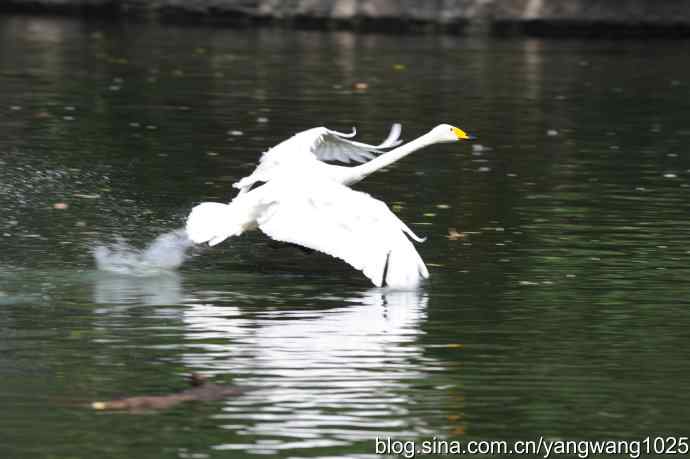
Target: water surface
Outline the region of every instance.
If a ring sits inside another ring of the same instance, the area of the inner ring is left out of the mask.
[[[447,36],[383,36],[262,29],[248,30],[110,25],[47,18],[7,17],[0,19],[0,205],[0,454],[12,458],[61,457],[308,457],[373,455],[373,437],[476,439],[588,438],[638,439],[651,434],[687,434],[690,385],[688,288],[690,275],[690,158],[687,151],[690,74],[687,42],[653,41],[484,40]],[[427,243],[418,246],[432,273],[427,286],[413,293],[373,290],[359,273],[326,257],[272,246],[258,233],[210,249],[194,248],[179,270],[141,277],[97,271],[92,252],[96,246],[119,242],[141,249],[160,235],[181,227],[190,208],[202,200],[231,198],[231,183],[249,172],[261,151],[299,130],[322,124],[345,131],[355,124],[365,141],[378,142],[395,120],[404,123],[403,137],[412,139],[439,122],[451,122],[479,136],[479,144],[434,146],[357,186],[388,203]],[[163,412],[143,414],[95,412],[88,403],[125,395],[163,394],[186,388],[185,374],[200,372],[216,382],[252,387],[245,395],[223,401],[185,404]]]

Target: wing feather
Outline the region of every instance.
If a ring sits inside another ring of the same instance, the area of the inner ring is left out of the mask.
[[[242,194],[248,191],[258,182],[267,182],[279,176],[281,172],[300,164],[316,159],[322,161],[335,161],[348,164],[352,162],[361,163],[371,160],[384,149],[391,148],[402,143],[400,139],[401,125],[397,123],[392,125],[391,129],[386,139],[377,146],[350,140],[356,133],[355,129],[350,133],[343,133],[322,127],[313,128],[299,133],[275,146],[263,154],[256,169],[248,176],[233,184]]]
[[[428,271],[405,232],[406,226],[389,209],[384,203],[364,193],[352,190],[345,186],[330,181],[311,181],[305,185],[276,181],[268,184],[272,190],[266,194],[272,198],[270,204],[257,221],[259,229],[274,240],[292,243],[316,250],[342,260],[361,271],[377,286],[383,285],[386,270],[386,284],[393,287],[412,287],[428,276]]]
[[[397,123],[392,125],[391,129],[386,139],[380,145],[372,145],[348,139],[356,132],[354,129],[352,134],[345,134],[324,128],[323,133],[316,138],[311,148],[311,152],[321,161],[337,161],[345,163],[356,162],[361,163],[372,159],[384,149],[390,148],[398,145],[402,142],[399,138],[401,130],[401,125]]]

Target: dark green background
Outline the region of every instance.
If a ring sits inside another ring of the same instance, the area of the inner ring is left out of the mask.
[[[63,458],[240,457],[261,453],[284,458],[373,454],[373,437],[391,435],[401,439],[535,439],[638,439],[651,434],[687,434],[690,380],[688,291],[690,286],[689,161],[690,72],[687,41],[487,40],[445,36],[393,36],[289,31],[278,29],[164,28],[24,17],[0,20],[0,456],[11,458]],[[231,183],[250,172],[260,152],[295,132],[320,124],[344,131],[357,124],[363,141],[378,142],[395,120],[402,122],[408,140],[445,121],[478,135],[478,145],[440,145],[422,151],[356,187],[386,201],[427,242],[417,247],[432,271],[430,282],[420,292],[390,293],[372,290],[360,274],[326,257],[271,247],[259,233],[241,237],[211,250],[196,250],[178,272],[147,279],[97,273],[89,251],[119,236],[141,248],[159,234],[181,227],[190,208],[202,200],[231,198]],[[94,413],[87,403],[124,395],[161,394],[185,388],[184,375],[194,370],[216,381],[255,387],[248,394],[225,401],[182,405],[159,414]],[[463,240],[446,239],[450,227],[468,233]],[[368,91],[352,91],[356,82],[367,82]],[[52,208],[59,201],[70,205],[65,211]]]

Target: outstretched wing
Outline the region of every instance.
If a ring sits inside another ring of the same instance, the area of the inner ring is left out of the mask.
[[[355,162],[362,163],[374,158],[376,154],[381,153],[381,150],[394,147],[403,142],[400,139],[401,125],[397,123],[392,125],[391,129],[387,138],[380,145],[372,145],[350,140],[348,140],[356,135],[356,131],[353,127],[353,132],[349,134],[322,128],[322,133],[316,137],[311,147],[311,151],[320,161],[337,161],[345,163]]]
[[[307,183],[297,184],[279,180],[266,184],[266,196],[271,202],[257,220],[259,228],[272,239],[296,244],[322,252],[342,260],[364,273],[379,288],[384,282],[391,287],[414,287],[424,278],[428,277],[428,270],[406,234],[421,242],[408,227],[381,202],[364,193],[355,191],[343,185],[328,181],[311,180]]]
[[[392,125],[388,137],[377,146],[349,140],[357,134],[355,130],[351,133],[343,133],[322,127],[313,128],[299,133],[275,146],[263,154],[256,169],[248,176],[233,184],[234,188],[240,189],[242,193],[248,192],[257,182],[267,182],[275,178],[288,168],[298,166],[303,160],[312,161],[314,157],[321,161],[337,161],[345,163],[356,162],[365,162],[371,159],[383,149],[392,148],[403,142],[399,138],[402,126],[397,123]]]

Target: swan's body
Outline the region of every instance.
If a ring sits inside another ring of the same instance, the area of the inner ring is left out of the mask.
[[[374,154],[398,144],[399,126],[395,125],[389,136],[382,144],[374,146],[347,140],[348,135],[322,128],[315,128],[300,133],[264,153],[257,170],[233,185],[241,190],[230,204],[202,203],[193,209],[187,220],[187,234],[196,243],[218,244],[227,238],[257,228],[275,240],[297,244],[341,259],[362,272],[377,286],[413,287],[430,274],[408,237],[422,242],[383,202],[348,187],[375,172],[426,146],[436,143],[472,139],[464,131],[448,125],[440,125],[417,139],[374,158]],[[366,163],[353,167],[334,166],[323,162],[329,160],[362,162],[369,159]]]

